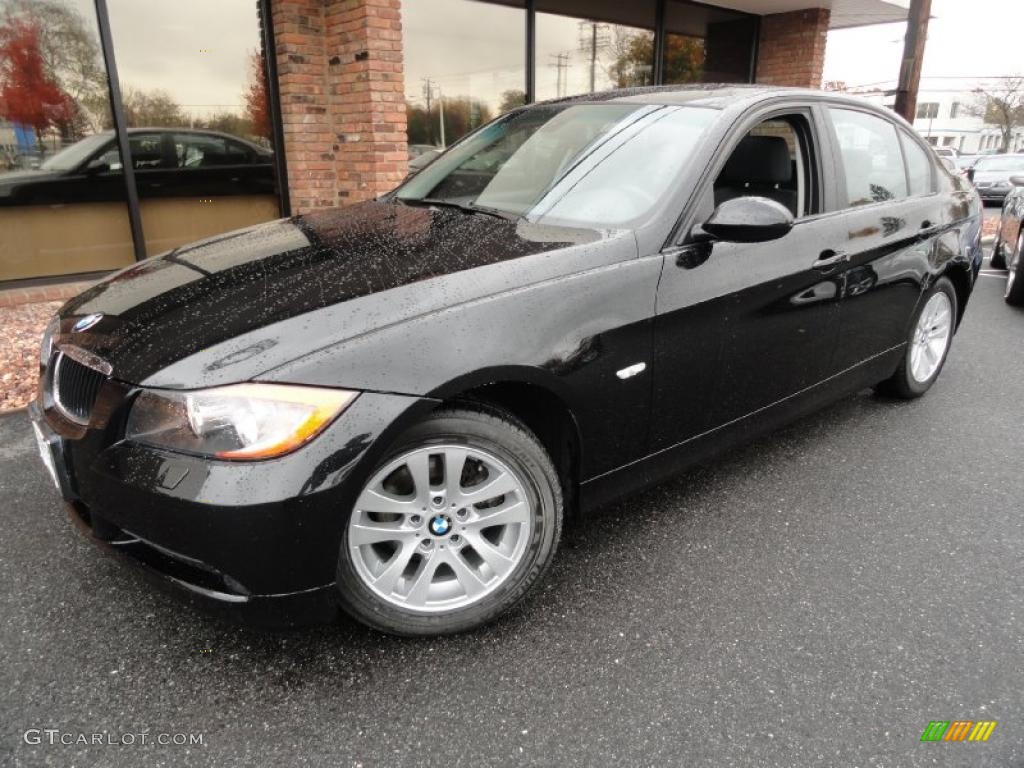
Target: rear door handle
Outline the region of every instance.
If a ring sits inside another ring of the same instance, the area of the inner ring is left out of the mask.
[[[827,250],[820,253],[818,260],[813,265],[815,269],[826,272],[832,271],[836,267],[849,261],[849,254],[841,251]]]

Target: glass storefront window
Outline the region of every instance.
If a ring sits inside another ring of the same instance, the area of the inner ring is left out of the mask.
[[[663,83],[676,84],[707,82],[745,83],[750,81],[757,28],[756,17],[719,8],[674,0],[668,0],[665,9],[665,50],[663,66]]]
[[[535,74],[537,100],[565,97],[611,89],[654,85],[654,3],[644,1],[629,3],[596,2],[584,4],[548,1],[537,3]],[[576,6],[586,10],[587,17],[564,15]]]
[[[124,108],[147,253],[151,256],[186,243],[279,217],[279,202],[261,42],[257,4],[251,0],[174,0],[108,0],[112,38],[122,87]],[[123,167],[115,146],[98,161],[117,175]]]
[[[105,68],[101,53],[94,6],[91,0],[10,0],[0,4],[0,281],[103,271],[131,264],[134,256],[123,183],[115,168],[93,162],[114,141]]]
[[[406,0],[402,5],[402,25],[405,91],[410,166],[413,170],[431,160],[443,148],[495,117],[525,102],[525,11],[518,8],[467,0]]]

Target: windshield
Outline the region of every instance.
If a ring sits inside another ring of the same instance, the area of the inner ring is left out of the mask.
[[[59,151],[40,164],[40,168],[44,170],[59,171],[66,171],[75,169],[98,149],[111,141],[111,134],[97,134],[81,140]]]
[[[500,212],[505,214],[603,226],[620,226],[638,219],[651,209],[676,178],[717,112],[703,108],[612,103],[605,104],[547,105],[512,113],[491,123],[453,147],[397,190],[396,198],[408,202],[435,202]]]
[[[1024,171],[1024,156],[995,156],[980,159],[974,166],[975,171],[996,172],[1015,172]]]

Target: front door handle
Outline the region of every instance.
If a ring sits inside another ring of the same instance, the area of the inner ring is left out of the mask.
[[[817,261],[813,264],[814,268],[820,271],[828,272],[840,265],[849,261],[849,254],[845,252],[830,250],[822,251]]]

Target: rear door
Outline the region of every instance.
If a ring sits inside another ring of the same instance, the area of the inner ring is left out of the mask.
[[[656,327],[656,368],[652,435],[655,451],[752,414],[816,384],[831,374],[838,333],[838,302],[843,261],[834,257],[846,234],[842,221],[824,214],[830,159],[822,154],[819,137],[822,127],[818,114],[808,106],[775,107],[748,119],[725,145],[711,170],[680,246],[667,251],[658,296]],[[701,237],[699,228],[726,194],[733,197],[748,194],[772,197],[792,208],[797,218],[791,232],[778,240],[753,244],[718,242]],[[784,139],[792,154],[791,180],[774,176],[757,161],[769,144]],[[728,161],[749,136],[770,137],[749,158],[746,169]]]
[[[838,370],[848,369],[905,343],[908,325],[929,270],[936,239],[941,233],[946,216],[937,187],[935,156],[916,138],[891,121],[870,111],[844,106],[829,106],[824,110],[828,116],[837,167],[839,210],[847,224],[842,250],[850,257],[843,280],[839,340],[835,360]]]

